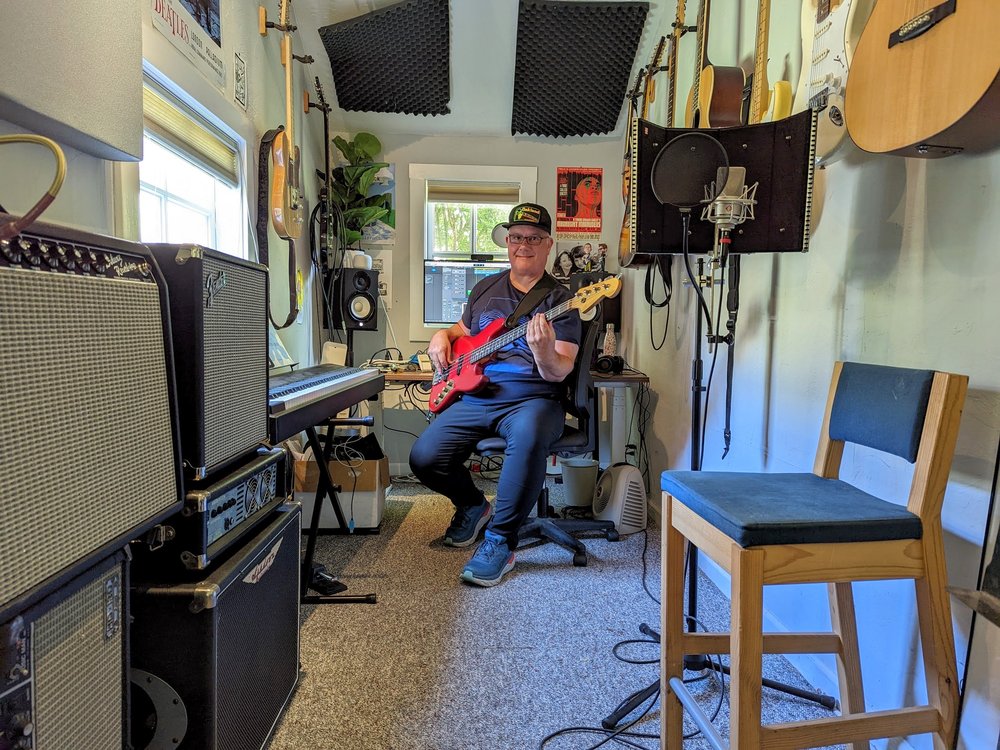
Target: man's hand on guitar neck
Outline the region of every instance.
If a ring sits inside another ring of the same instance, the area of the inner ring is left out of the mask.
[[[534,356],[536,365],[543,379],[549,382],[561,382],[569,375],[573,368],[578,348],[576,344],[556,340],[554,328],[543,313],[538,313],[528,321],[525,339]]]

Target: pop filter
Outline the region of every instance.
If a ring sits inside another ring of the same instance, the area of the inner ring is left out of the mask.
[[[727,153],[719,141],[705,133],[690,132],[676,136],[661,149],[653,161],[651,172],[651,184],[654,195],[661,204],[669,204],[682,209],[690,209],[702,203],[707,198],[712,201],[728,180],[729,161]],[[712,196],[706,194],[714,190]]]

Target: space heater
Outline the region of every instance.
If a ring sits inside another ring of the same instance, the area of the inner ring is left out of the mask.
[[[641,472],[636,467],[626,463],[616,463],[601,474],[596,486],[593,500],[592,511],[595,519],[612,521],[621,536],[644,530],[647,522],[647,498]]]

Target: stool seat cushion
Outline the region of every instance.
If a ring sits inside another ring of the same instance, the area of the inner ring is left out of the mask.
[[[558,453],[586,447],[589,441],[587,434],[574,427],[566,425],[563,433],[550,447],[550,453]],[[496,454],[504,452],[506,445],[504,438],[496,436],[491,436],[481,440],[476,444],[475,451],[480,454]]]
[[[665,471],[661,477],[661,488],[742,546],[750,547],[767,545],[880,541],[922,538],[921,519],[903,507],[872,496],[840,480],[823,478],[810,473],[760,473]]]

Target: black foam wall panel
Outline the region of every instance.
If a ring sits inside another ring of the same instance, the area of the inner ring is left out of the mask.
[[[434,115],[449,113],[449,15],[448,0],[407,0],[352,19],[320,28],[319,33],[329,58],[339,106],[344,110],[353,111]]]
[[[521,0],[519,7],[511,133],[515,134],[558,136],[605,134],[614,130],[626,97],[630,74],[649,7],[645,2],[572,2],[553,0]]]

